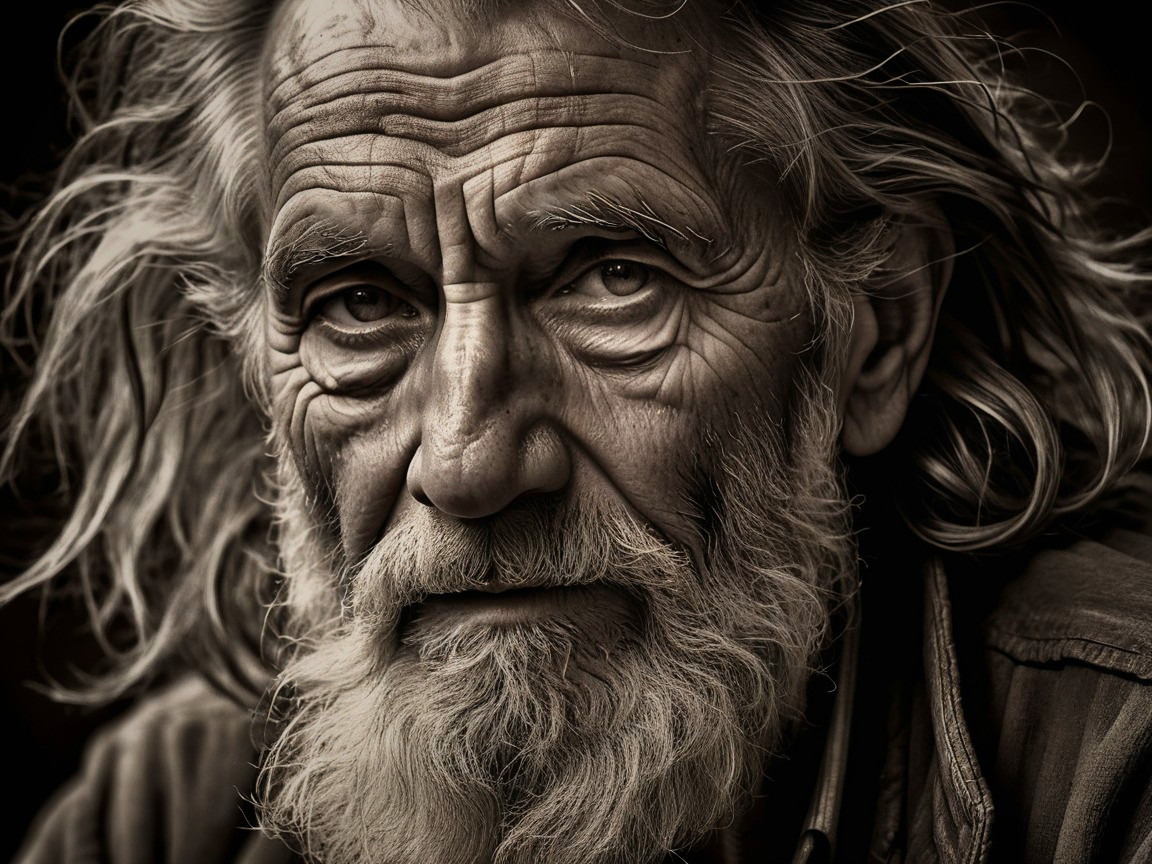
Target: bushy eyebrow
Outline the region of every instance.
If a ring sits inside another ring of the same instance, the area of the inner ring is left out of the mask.
[[[632,231],[663,248],[677,247],[690,249],[703,257],[713,244],[714,240],[687,224],[679,227],[662,218],[641,198],[632,206],[604,193],[588,192],[581,201],[569,205],[536,209],[527,213],[527,223],[534,230],[561,230],[572,227],[589,226],[618,231]],[[303,268],[330,260],[368,254],[368,239],[362,232],[325,221],[315,221],[298,228],[292,229],[270,243],[261,270],[262,281],[281,299],[288,294],[294,276]],[[372,249],[373,254],[387,254],[389,249]]]
[[[314,222],[271,243],[262,266],[262,280],[280,297],[288,292],[293,277],[302,268],[336,258],[345,258],[363,253],[367,247],[367,238],[360,232],[343,228],[324,222]]]
[[[690,247],[704,253],[712,244],[714,240],[686,223],[679,227],[658,215],[649,204],[640,197],[633,206],[611,196],[597,192],[589,192],[582,201],[570,205],[536,209],[528,214],[529,222],[534,229],[562,230],[570,227],[590,226],[613,230],[631,230],[666,249],[672,246]]]

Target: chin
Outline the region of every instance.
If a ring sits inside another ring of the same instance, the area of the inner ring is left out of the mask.
[[[815,658],[829,637],[829,609],[842,596],[854,553],[843,529],[846,518],[838,477],[825,453],[792,451],[807,467],[778,460],[779,443],[762,429],[738,437],[741,456],[721,478],[719,512],[708,514],[716,527],[698,558],[660,538],[619,507],[600,501],[525,507],[512,518],[477,527],[443,523],[428,515],[388,533],[356,569],[321,584],[350,586],[339,617],[296,622],[309,636],[295,641],[269,699],[276,738],[264,755],[258,794],[261,827],[324,864],[474,862],[509,864],[643,864],[685,847],[739,813],[759,783],[764,761],[803,712],[803,692]],[[311,605],[321,588],[313,571],[288,593]],[[825,439],[809,434],[810,450]]]

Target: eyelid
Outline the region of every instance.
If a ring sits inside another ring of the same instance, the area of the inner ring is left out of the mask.
[[[414,291],[387,266],[373,262],[362,262],[327,275],[306,287],[302,308],[305,318],[315,317],[320,307],[346,290],[359,285],[370,285],[394,295],[400,300],[418,308],[426,306],[418,292]]]
[[[382,337],[389,334],[405,343],[413,338],[412,321],[398,322],[391,318],[386,318],[363,328],[347,329],[336,324],[327,319],[318,318],[313,325],[324,331],[327,338],[336,342],[344,348],[353,349],[377,345]]]
[[[635,263],[678,279],[685,272],[683,266],[667,251],[647,239],[612,241],[580,244],[575,248],[555,275],[549,294],[553,295],[565,287],[570,285],[596,267],[612,261],[619,261]]]

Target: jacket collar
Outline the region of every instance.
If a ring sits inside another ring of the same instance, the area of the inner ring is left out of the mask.
[[[905,786],[897,795],[886,795],[888,813],[882,805],[877,814],[877,824],[895,826],[903,823],[904,831],[880,830],[874,840],[871,860],[892,860],[894,839],[903,832],[908,860],[982,864],[987,861],[993,813],[991,795],[981,771],[962,708],[959,671],[947,577],[939,557],[931,557],[924,568],[922,707],[914,721],[928,724],[931,753],[925,761],[926,774],[917,784],[924,792],[917,801],[909,800],[907,770],[893,772]],[[792,864],[823,864],[835,861],[837,832],[847,768],[859,657],[860,627],[870,625],[855,613],[856,624],[844,632],[835,698],[815,789]],[[907,735],[890,740],[889,763],[909,765]]]
[[[981,772],[961,704],[959,672],[947,578],[941,559],[933,555],[926,568],[924,635],[924,665],[928,708],[935,751],[925,786],[932,809],[931,836],[939,860],[967,864],[979,864],[987,860],[993,811],[988,785]],[[910,836],[910,848],[917,838]]]

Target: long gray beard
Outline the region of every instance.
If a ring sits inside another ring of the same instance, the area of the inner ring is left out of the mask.
[[[482,528],[438,518],[433,510],[387,536],[346,581],[352,591],[342,621],[305,635],[279,679],[270,704],[282,731],[264,760],[260,781],[261,826],[324,864],[480,864],[645,864],[729,821],[746,803],[767,756],[803,710],[803,692],[815,655],[827,636],[830,608],[850,587],[854,566],[845,499],[832,457],[835,434],[826,405],[809,404],[785,448],[776,428],[741,428],[720,444],[727,453],[696,508],[703,526],[699,546],[677,549],[619,509],[594,500],[563,508],[529,504]],[[405,628],[406,639],[396,640],[403,611],[430,593],[464,590],[483,581],[494,569],[509,584],[612,584],[629,594],[641,612],[636,624],[611,625],[591,638],[559,621],[511,627],[460,624]],[[296,575],[295,603],[308,606],[316,596],[315,576]],[[299,608],[300,629],[314,616],[312,608]]]

